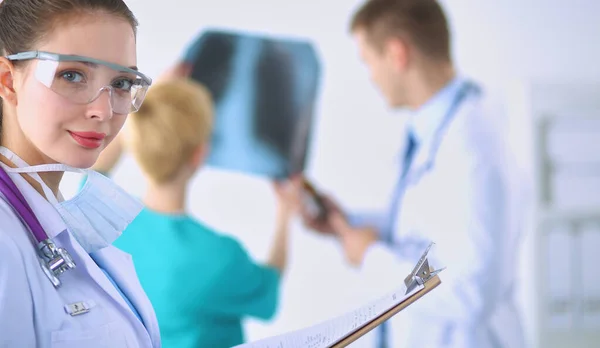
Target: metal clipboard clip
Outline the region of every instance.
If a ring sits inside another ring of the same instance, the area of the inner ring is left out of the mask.
[[[438,274],[446,268],[446,267],[436,270],[432,270],[429,265],[429,262],[427,257],[429,252],[431,248],[435,243],[431,242],[425,251],[422,255],[415,267],[412,271],[404,280],[405,285],[407,289],[405,294],[407,294],[413,290],[418,286],[423,285],[429,280]]]

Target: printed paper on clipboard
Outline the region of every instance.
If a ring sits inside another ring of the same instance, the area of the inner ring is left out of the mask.
[[[344,315],[307,328],[241,345],[233,348],[317,348],[342,347],[347,345],[339,342],[350,343],[387,319],[401,310],[401,305],[425,294],[427,286],[429,291],[441,283],[437,276],[443,269],[432,271],[429,267],[427,256],[433,242],[427,249],[409,276],[405,277],[404,286],[370,303]],[[353,335],[358,337],[351,337]]]

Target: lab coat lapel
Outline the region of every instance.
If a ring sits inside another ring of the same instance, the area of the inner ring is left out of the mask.
[[[431,164],[433,160],[431,153],[431,142],[427,142],[418,148],[410,165],[404,179],[406,187],[407,186],[414,184],[419,178],[428,168]]]
[[[115,301],[120,305],[125,312],[130,312],[129,308],[127,304],[114,286],[99,267],[104,268],[112,276],[114,273],[112,269],[107,269],[106,267],[108,262],[106,258],[101,256],[96,256],[94,260],[90,255],[89,257],[83,257],[79,260],[83,262],[86,271],[101,288]],[[78,249],[77,254],[82,255],[88,254],[78,243],[74,241],[70,235],[69,235],[72,247]],[[101,255],[97,251],[94,255]],[[113,278],[117,283],[117,278]],[[114,261],[119,262],[120,260]]]
[[[87,256],[87,253],[69,232],[67,234],[67,227],[55,208],[39,194],[26,186],[24,186],[29,184],[21,177],[16,175],[12,177],[26,197],[30,203],[42,225],[51,238],[62,238],[67,245],[62,245],[68,250],[75,249],[76,253],[71,254],[75,261],[78,267],[82,266],[98,285],[121,305],[127,308],[127,305],[115,288],[91,257]]]
[[[107,271],[118,285],[121,290],[133,305],[141,317],[155,347],[160,340],[159,327],[153,307],[142,287],[138,279],[132,259],[131,255],[124,252],[113,246],[101,249],[94,253],[96,261],[99,264]],[[129,307],[122,298],[122,297],[116,290],[109,293],[130,312]],[[110,287],[114,289],[113,285],[109,283]]]

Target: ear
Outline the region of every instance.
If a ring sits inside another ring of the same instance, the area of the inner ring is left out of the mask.
[[[16,94],[14,88],[14,72],[15,72],[13,64],[10,61],[3,57],[0,57],[0,97],[2,97],[4,103],[16,104]]]
[[[386,42],[385,47],[385,51],[386,57],[393,68],[397,71],[404,71],[408,65],[409,61],[409,47],[403,39],[397,38],[391,38]]]
[[[205,161],[208,155],[209,151],[209,144],[208,143],[199,145],[192,155],[191,159],[191,163],[190,163],[193,168],[197,168],[201,166]]]

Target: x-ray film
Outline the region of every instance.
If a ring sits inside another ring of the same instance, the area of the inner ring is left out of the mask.
[[[211,91],[215,104],[215,124],[211,144],[211,152],[207,164],[219,168],[274,178],[283,178],[303,171],[307,162],[307,155],[314,121],[320,74],[320,65],[314,46],[308,41],[263,37],[251,34],[210,30],[202,33],[187,50],[184,60],[192,65],[191,77],[205,85]]]

